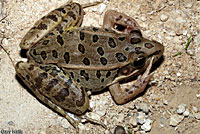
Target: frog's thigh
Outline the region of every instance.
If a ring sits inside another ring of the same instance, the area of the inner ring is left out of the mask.
[[[32,91],[40,100],[48,105],[58,112],[65,116],[65,110],[69,111],[75,114],[81,114],[85,112],[88,108],[89,107],[89,103],[88,96],[84,89],[75,85],[72,80],[68,75],[64,75],[60,69],[55,66],[51,65],[52,66],[44,65],[43,65],[39,67],[34,65],[34,64],[23,62],[18,62],[16,66],[16,70],[17,74],[23,81]]]
[[[35,44],[45,36],[49,33],[54,30],[58,30],[58,32],[69,30],[74,27],[76,26],[80,26],[82,22],[84,13],[83,9],[81,5],[77,3],[70,2],[52,11],[48,14],[44,16],[34,24],[34,25],[27,33],[23,38],[20,44],[20,47],[23,49],[27,49],[34,45]]]
[[[138,30],[140,33],[140,28],[138,24],[133,18],[122,13],[118,12],[114,10],[109,10],[105,13],[103,23],[103,28],[112,29],[117,32],[121,32],[126,34],[129,33],[134,30]]]

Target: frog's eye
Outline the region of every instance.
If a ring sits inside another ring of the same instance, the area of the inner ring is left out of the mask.
[[[146,58],[144,57],[140,57],[135,61],[134,61],[133,65],[134,63],[134,67],[139,68],[144,66],[145,64]]]
[[[142,36],[141,32],[137,30],[133,30],[132,32],[131,30],[131,34],[130,43],[132,44],[136,44],[140,42],[141,42],[142,38]]]

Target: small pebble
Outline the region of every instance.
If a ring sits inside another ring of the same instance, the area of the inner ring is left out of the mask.
[[[192,108],[195,113],[199,112],[198,111],[198,108],[194,106]]]
[[[137,125],[137,119],[135,117],[131,117],[129,121],[129,125],[130,124],[134,127],[138,126]]]
[[[179,116],[181,115],[173,114],[175,115],[171,115],[170,120],[170,126],[173,126],[174,127],[178,125],[184,118],[184,116]]]
[[[177,113],[179,114],[183,114],[185,112],[186,108],[186,104],[180,104],[177,109]]]
[[[166,22],[167,21],[169,17],[166,15],[162,14],[160,17],[160,19],[162,22]]]
[[[136,104],[136,108],[138,111],[142,111],[147,114],[149,111],[149,105],[145,103],[138,103],[140,104]]]
[[[198,120],[200,120],[200,112],[196,113],[194,113],[194,117]]]
[[[61,126],[66,129],[70,127],[71,125],[68,121],[67,119],[63,118],[61,121]]]
[[[147,17],[142,16],[141,19],[144,23],[147,19],[145,18]]]
[[[14,126],[14,122],[13,121],[9,121],[8,124],[9,125],[10,125]]]
[[[121,113],[117,115],[117,121],[119,122],[123,122],[124,118],[124,114],[122,113]]]
[[[163,104],[166,105],[168,105],[168,101],[167,100],[163,100]]]
[[[95,120],[101,121],[99,120],[101,120],[101,116],[98,114],[94,112],[90,112],[86,113],[87,116]]]
[[[151,129],[151,125],[152,121],[149,119],[147,119],[145,123],[141,126],[141,129],[145,131],[145,132],[149,132]]]
[[[125,127],[119,126],[117,126],[114,131],[114,134],[126,134],[126,132],[124,128]]]
[[[200,98],[200,94],[196,94],[196,97],[199,98]]]
[[[145,117],[145,113],[141,112],[138,112],[137,121],[137,123],[141,125],[142,124],[144,124],[146,120]]]
[[[103,3],[101,3],[100,6],[99,13],[102,14],[105,9],[106,9],[107,5]]]
[[[189,109],[186,109],[184,113],[182,114],[186,117],[188,117],[190,113]]]

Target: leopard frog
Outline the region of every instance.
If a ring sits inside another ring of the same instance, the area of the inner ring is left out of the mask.
[[[20,43],[20,47],[27,50],[27,54],[28,62],[18,62],[15,67],[17,74],[33,93],[43,102],[64,116],[75,126],[73,120],[67,115],[67,111],[76,115],[83,115],[89,107],[88,91],[93,92],[100,91],[109,86],[110,92],[117,104],[123,104],[127,102],[144,90],[150,78],[149,71],[151,69],[151,65],[159,59],[163,55],[164,47],[160,43],[146,39],[142,35],[138,24],[134,19],[124,14],[111,10],[107,11],[104,19],[103,28],[93,27],[80,27],[83,19],[84,13],[83,9],[96,4],[88,4],[82,5],[72,2],[70,2],[54,10],[39,20],[35,24],[25,36]],[[119,83],[139,74],[144,71],[146,72],[141,76],[140,76],[135,85],[131,84],[130,88],[123,88]]]

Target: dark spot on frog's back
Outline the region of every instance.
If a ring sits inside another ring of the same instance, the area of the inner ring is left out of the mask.
[[[80,32],[80,40],[83,41],[85,36],[83,32]]]
[[[40,23],[37,27],[38,30],[46,30],[47,29],[47,25],[42,23]]]
[[[69,52],[65,52],[64,57],[66,64],[68,64],[70,60]]]
[[[98,78],[102,77],[101,76],[101,74],[99,70],[96,72],[97,79]]]
[[[102,58],[101,56],[100,61],[102,65],[106,65],[107,63],[107,59],[103,57]]]
[[[49,15],[46,17],[54,21],[55,22],[59,21],[58,20],[56,15]]]
[[[111,72],[109,70],[106,74],[106,78],[108,78],[111,74]]]
[[[78,49],[83,55],[85,52],[85,47],[81,44],[78,45]]]
[[[102,56],[104,55],[104,51],[102,47],[98,47],[97,50],[98,54]]]
[[[109,38],[108,43],[108,44],[111,48],[115,48],[116,46],[115,40],[113,38]]]
[[[83,61],[84,64],[86,65],[90,65],[90,62],[88,58],[84,58]]]
[[[42,51],[41,54],[42,59],[45,60],[47,57],[47,55],[45,51]]]
[[[60,90],[57,95],[54,96],[57,101],[59,102],[63,102],[65,100],[65,96],[66,98],[69,94],[69,92],[68,88],[64,88]]]
[[[93,35],[93,39],[91,40],[95,43],[98,42],[99,38],[98,35]]]
[[[119,62],[123,62],[126,61],[127,57],[125,56],[121,53],[116,53],[115,57],[116,57]]]
[[[58,58],[58,54],[56,50],[54,50],[52,51],[52,55],[54,58]]]
[[[57,42],[62,46],[64,43],[63,39],[59,34],[57,37]]]

